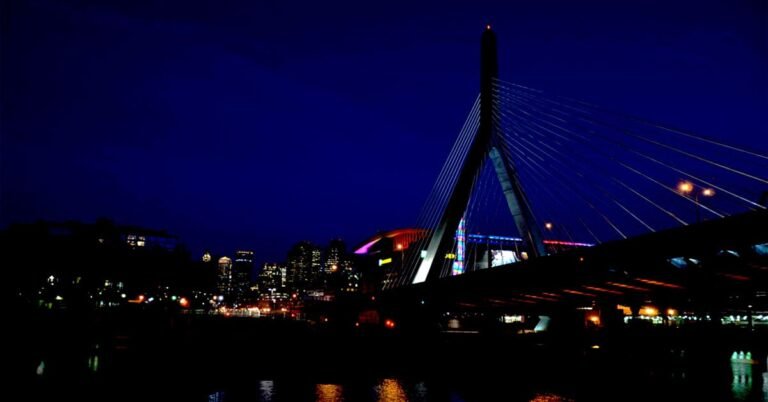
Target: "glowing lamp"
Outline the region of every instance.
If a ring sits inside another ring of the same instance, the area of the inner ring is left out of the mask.
[[[687,181],[683,181],[678,184],[678,190],[682,193],[683,193],[687,194],[692,192],[693,190],[693,185],[692,183]]]

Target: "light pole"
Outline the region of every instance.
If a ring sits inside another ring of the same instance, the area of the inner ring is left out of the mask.
[[[550,240],[554,239],[553,238],[552,232],[553,230],[553,223],[551,222],[545,222],[544,227],[547,230]],[[557,248],[559,246],[552,246],[553,248]]]
[[[700,209],[699,196],[707,197],[711,197],[715,195],[715,191],[710,188],[697,188],[692,182],[688,181],[682,181],[678,184],[677,188],[680,193],[687,197],[690,197],[692,193],[695,202],[696,214],[696,222],[699,223],[700,221]]]

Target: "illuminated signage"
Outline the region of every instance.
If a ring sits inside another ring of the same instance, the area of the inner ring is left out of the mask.
[[[455,256],[455,260],[452,266],[452,275],[458,275],[463,274],[465,269],[464,264],[464,260],[466,240],[465,233],[465,220],[463,216],[456,231],[457,252]]]

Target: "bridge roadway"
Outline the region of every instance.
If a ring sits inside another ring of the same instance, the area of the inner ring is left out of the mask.
[[[432,311],[470,311],[512,313],[533,313],[595,305],[612,306],[619,304],[632,307],[635,315],[639,306],[651,304],[660,308],[714,314],[728,310],[768,309],[768,257],[763,246],[761,253],[754,246],[768,243],[768,211],[754,211],[623,240],[604,243],[590,248],[583,248],[522,262],[427,282],[385,292],[380,295],[382,304],[401,312],[428,308]]]

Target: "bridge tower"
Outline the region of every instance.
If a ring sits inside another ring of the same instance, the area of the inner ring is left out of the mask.
[[[545,252],[539,228],[535,224],[531,210],[512,161],[499,149],[495,139],[497,135],[494,115],[497,104],[496,96],[492,86],[498,75],[498,60],[495,34],[489,24],[481,37],[481,68],[480,121],[478,129],[469,148],[467,155],[441,219],[429,240],[424,258],[420,262],[413,283],[420,283],[434,277],[439,277],[444,255],[451,250],[456,229],[464,214],[470,199],[474,179],[479,175],[482,164],[486,158],[490,158],[500,183],[509,209],[519,233],[527,242],[534,256],[544,256]]]

